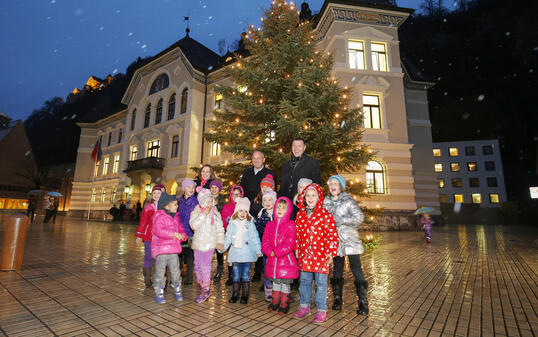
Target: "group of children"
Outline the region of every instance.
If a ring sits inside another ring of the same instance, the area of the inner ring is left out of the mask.
[[[241,186],[233,186],[230,192],[230,202],[224,205],[219,198],[223,185],[215,179],[198,182],[186,178],[182,183],[183,195],[179,197],[167,194],[163,185],[155,185],[152,192],[152,202],[145,207],[137,234],[137,243],[144,241],[146,253],[144,263],[144,278],[147,287],[154,286],[156,303],[165,303],[164,291],[166,267],[170,272],[170,285],[177,301],[183,300],[181,289],[181,264],[187,264],[186,284],[192,283],[192,268],[201,291],[194,301],[200,303],[210,298],[211,274],[211,265],[213,254],[217,250],[217,272],[213,280],[219,280],[223,272],[223,254],[227,251],[229,283],[233,285],[230,303],[248,303],[250,288],[250,270],[252,263],[262,257],[265,297],[269,303],[268,310],[284,314],[288,313],[290,305],[290,294],[294,280],[299,279],[300,304],[293,317],[302,318],[309,314],[312,294],[312,281],[316,283],[315,303],[317,308],[314,323],[321,323],[326,320],[328,305],[327,296],[330,266],[334,263],[334,277],[331,281],[334,295],[333,310],[342,309],[343,270],[344,258],[348,255],[359,299],[359,314],[368,315],[367,286],[360,262],[360,255],[363,251],[357,230],[364,217],[358,205],[345,191],[345,178],[337,174],[329,179],[330,196],[324,200],[322,187],[304,178],[299,183],[297,196],[293,202],[285,197],[278,198],[273,188],[263,188],[270,184],[264,184],[260,197],[253,200],[261,206],[255,217],[248,212],[253,209],[248,198],[244,198]],[[151,264],[153,258],[156,264],[154,282],[151,282]]]

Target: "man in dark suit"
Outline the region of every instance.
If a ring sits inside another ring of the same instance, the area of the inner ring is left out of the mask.
[[[253,167],[248,168],[243,171],[241,180],[240,184],[244,191],[244,197],[247,197],[252,203],[260,191],[260,184],[263,178],[268,174],[272,175],[275,181],[275,187],[276,185],[276,176],[273,170],[269,169],[264,166],[265,160],[264,154],[260,151],[254,151],[251,159]],[[253,216],[257,216],[257,214],[252,214]]]
[[[281,181],[279,193],[279,196],[287,196],[291,201],[297,192],[297,185],[300,178],[310,178],[314,183],[321,184],[321,179],[320,164],[316,159],[312,158],[305,154],[306,146],[303,138],[295,138],[292,143],[292,158],[285,163],[282,169]]]

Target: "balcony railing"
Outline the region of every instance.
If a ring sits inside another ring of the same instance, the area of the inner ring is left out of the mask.
[[[165,165],[165,160],[164,158],[152,157],[148,157],[146,158],[126,162],[128,163],[127,168],[123,171],[126,172],[139,170],[154,169],[163,169]]]

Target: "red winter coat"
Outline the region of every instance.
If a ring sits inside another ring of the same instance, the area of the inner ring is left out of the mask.
[[[224,205],[221,210],[221,215],[223,226],[226,231],[227,228],[229,219],[231,218],[234,212],[235,206],[235,202],[232,197],[232,193],[235,188],[239,188],[241,191],[241,197],[245,196],[244,195],[244,191],[243,189],[240,185],[236,185],[231,188],[230,193],[230,203]]]
[[[296,234],[295,223],[290,218],[293,209],[291,201],[287,197],[282,197],[276,200],[275,207],[281,199],[287,202],[287,211],[281,219],[277,219],[276,210],[274,210],[274,220],[267,223],[264,233],[262,243],[262,251],[267,258],[265,269],[265,277],[276,279],[294,279],[299,276],[298,265],[294,252],[296,240]],[[270,256],[273,251],[275,256]]]
[[[169,254],[180,254],[182,250],[181,242],[187,240],[187,235],[183,227],[180,222],[178,214],[175,214],[174,218],[167,214],[165,210],[159,210],[155,212],[153,220],[151,251],[154,260],[158,255]],[[184,238],[180,241],[172,235],[177,232],[183,234]]]
[[[136,237],[141,238],[146,242],[152,242],[152,238],[153,216],[157,209],[157,206],[155,202],[149,202],[144,208],[141,214],[140,218],[140,222],[137,230]]]
[[[329,266],[325,263],[329,256],[335,257],[337,254],[338,243],[339,241],[336,226],[333,217],[327,210],[323,208],[323,192],[321,186],[314,183],[307,186],[298,198],[299,211],[296,218],[297,248],[299,252],[299,268],[301,271],[329,274]],[[306,213],[304,199],[305,193],[309,187],[314,187],[319,195],[319,200],[315,205],[313,213],[309,219]]]

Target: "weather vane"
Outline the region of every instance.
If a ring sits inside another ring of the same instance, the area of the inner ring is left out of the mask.
[[[188,38],[190,30],[189,25],[189,10],[187,16],[184,16],[184,21],[186,21],[186,35]]]

